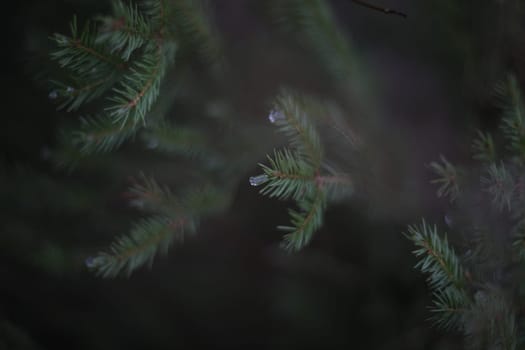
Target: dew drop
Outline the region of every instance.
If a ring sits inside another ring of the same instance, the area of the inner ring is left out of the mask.
[[[254,186],[258,186],[268,181],[268,176],[265,174],[261,174],[263,175],[253,176],[249,178],[250,185]]]
[[[56,99],[58,96],[58,92],[55,90],[54,90],[50,92],[48,96],[50,100],[51,99],[53,100]]]
[[[272,110],[268,116],[269,121],[273,124],[279,120],[281,120],[285,119],[285,117],[283,113],[281,111],[277,110]]]
[[[89,258],[86,258],[85,263],[86,267],[89,268],[94,268],[96,263],[95,258],[91,257],[87,257]]]
[[[157,139],[151,139],[147,142],[147,146],[145,146],[149,149],[156,149],[159,145],[159,143]]]

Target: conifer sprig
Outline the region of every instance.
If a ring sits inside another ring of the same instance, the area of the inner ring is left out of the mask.
[[[500,211],[506,207],[510,212],[515,190],[514,179],[502,161],[499,166],[495,164],[491,164],[488,168],[485,175],[481,177],[481,183],[484,190],[491,194],[493,203]]]
[[[261,167],[268,179],[260,193],[269,196],[284,200],[290,198],[298,200],[312,193],[316,188],[314,179],[315,173],[315,169],[305,162],[299,156],[289,149],[285,148],[284,149],[275,151],[273,157],[268,156],[269,166],[260,163]]]
[[[184,156],[191,158],[198,157],[206,153],[208,155],[212,152],[202,132],[194,128],[176,125],[165,121],[161,121],[147,127],[142,134],[143,139],[146,143],[147,147],[171,154]]]
[[[291,226],[278,226],[277,229],[287,232],[284,236],[284,240],[282,243],[282,247],[289,251],[299,251],[310,242],[314,233],[323,225],[324,212],[326,205],[326,200],[325,195],[322,190],[318,189],[314,194],[297,201],[298,211],[291,209],[288,211],[291,219]]]
[[[169,188],[160,186],[155,180],[142,175],[140,180],[129,191],[132,205],[144,211],[154,215],[138,222],[128,235],[121,236],[111,245],[108,251],[100,252],[96,257],[90,258],[86,261],[86,265],[98,275],[104,277],[115,277],[124,271],[128,276],[136,269],[147,264],[151,265],[155,257],[159,252],[165,254],[174,241],[181,242],[186,235],[195,233],[202,217],[223,208],[225,202],[223,193],[210,186],[204,186],[199,189],[191,190],[176,196]]]
[[[125,61],[129,61],[133,53],[138,49],[153,40],[154,31],[151,25],[151,18],[146,18],[141,12],[137,4],[126,4],[122,1],[118,0],[113,0],[112,5],[113,11],[112,16],[100,16],[96,19],[101,23],[101,28],[96,38],[96,42],[104,45],[109,49],[112,54],[117,54]]]
[[[485,133],[479,130],[478,129],[477,136],[472,143],[473,158],[482,162],[486,163],[490,163],[496,161],[496,151],[494,143],[492,137],[489,133]]]
[[[300,97],[296,96],[292,93],[283,91],[276,99],[273,109],[270,113],[269,118],[272,123],[277,127],[278,132],[282,133],[288,138],[290,145],[304,161],[310,163],[315,170],[320,167],[323,154],[322,146],[316,129],[307,114],[306,106]]]
[[[430,226],[423,220],[421,225],[409,226],[408,231],[405,236],[412,241],[417,248],[413,253],[416,257],[420,258],[415,267],[423,273],[428,275],[427,281],[434,294],[434,304],[431,310],[437,314],[433,318],[436,324],[445,328],[458,327],[462,326],[461,321],[465,311],[469,304],[470,300],[465,289],[466,285],[465,272],[460,263],[459,259],[449,244],[446,237],[442,238],[438,235],[436,226]]]
[[[71,37],[56,33],[53,38],[57,48],[50,56],[58,62],[60,66],[70,72],[69,83],[54,82],[56,89],[51,92],[50,98],[58,100],[59,106],[70,111],[79,109],[83,105],[105,95],[108,104],[103,114],[96,118],[86,118],[80,131],[75,134],[75,144],[80,145],[82,154],[114,150],[146,123],[146,117],[157,100],[165,73],[176,53],[177,44],[166,26],[169,21],[165,16],[167,4],[160,0],[144,1],[141,7],[118,0],[113,0],[113,15],[97,17],[99,28],[89,22],[83,30],[79,31],[76,18],[71,22]],[[103,136],[92,138],[93,134]]]
[[[166,254],[169,248],[175,240],[182,241],[184,237],[185,231],[188,231],[188,226],[185,219],[174,220],[164,217],[153,217],[141,221],[136,224],[129,234],[118,238],[111,246],[108,252],[102,252],[97,256],[93,258],[89,258],[86,262],[87,267],[94,271],[99,276],[106,278],[111,277],[115,277],[123,271],[129,276],[133,271],[142,266],[147,264],[151,266],[155,257],[159,253]]]
[[[52,38],[58,48],[51,54],[51,58],[57,61],[61,67],[66,69],[73,73],[77,78],[88,77],[95,71],[101,70],[106,72],[112,69],[123,70],[125,67],[125,61],[119,57],[110,53],[105,46],[96,42],[97,32],[97,27],[88,21],[83,30],[79,32],[77,20],[74,16],[70,26],[71,32],[71,37],[61,34],[55,34]]]
[[[297,95],[287,92],[283,92],[277,98],[268,118],[277,127],[277,131],[283,134],[288,138],[290,146],[281,150],[274,151],[274,156],[268,156],[269,165],[259,164],[264,173],[250,178],[250,183],[255,186],[263,185],[260,193],[271,198],[277,198],[283,200],[294,199],[299,210],[289,210],[291,221],[291,226],[279,226],[278,228],[287,232],[284,238],[283,247],[289,250],[295,251],[299,250],[309,243],[315,231],[321,227],[326,206],[328,200],[339,199],[342,195],[351,193],[352,182],[348,174],[340,174],[335,172],[323,162],[324,156],[320,138],[309,114],[313,112],[322,113],[327,112],[320,109],[308,105]],[[326,172],[327,167],[331,171]]]
[[[429,275],[427,281],[432,289],[442,290],[450,286],[458,290],[462,290],[465,285],[465,274],[457,256],[454,251],[450,246],[446,237],[441,238],[437,232],[436,226],[429,226],[424,219],[420,225],[411,225],[408,229],[408,233],[404,235],[411,240],[417,248],[413,253],[417,257],[422,259],[416,264],[416,268]]]
[[[355,78],[360,72],[356,68],[357,59],[351,45],[337,23],[337,19],[327,1],[321,0],[274,0],[269,3],[271,13],[276,23],[290,33],[300,36],[317,55],[324,66],[328,69],[335,80],[345,80],[352,76]]]
[[[214,65],[218,64],[222,64],[223,58],[222,45],[211,22],[209,7],[204,1],[182,0],[175,0],[170,3],[169,13],[174,27],[173,31],[178,32],[178,38],[188,47],[192,50],[197,52],[203,62]]]
[[[497,93],[498,92],[502,101],[501,107],[503,111],[501,126],[501,129],[508,143],[507,146],[510,151],[519,156],[522,162],[525,158],[525,106],[517,79],[513,75],[509,75],[506,82],[498,87]]]
[[[465,343],[472,349],[517,349],[519,341],[523,346],[523,340],[518,338],[518,324],[522,319],[516,311],[523,308],[522,303],[517,297],[521,291],[517,291],[514,284],[509,282],[511,278],[521,278],[522,267],[517,267],[516,262],[525,258],[524,170],[525,148],[521,148],[523,132],[523,104],[519,87],[514,77],[510,77],[497,88],[503,103],[503,112],[500,128],[503,134],[503,145],[507,150],[506,154],[497,149],[491,135],[480,131],[473,143],[474,158],[480,161],[481,167],[472,173],[466,173],[462,179],[480,179],[480,183],[468,186],[468,195],[453,205],[464,214],[474,214],[471,224],[463,217],[461,227],[456,224],[453,230],[466,233],[469,246],[465,254],[466,260],[469,264],[469,270],[464,270],[446,239],[438,237],[436,228],[424,224],[409,228],[408,236],[419,248],[414,252],[422,258],[416,266],[422,271],[430,274],[428,281],[435,297],[433,308],[436,323],[447,328],[454,327],[462,331],[466,337]],[[453,199],[459,195],[458,172],[443,156],[440,163],[435,162],[430,166],[440,177],[432,182],[439,185],[438,194]],[[483,209],[486,196],[500,212],[490,212],[485,219],[475,209]],[[505,245],[512,239],[516,255]],[[473,189],[480,189],[485,195],[471,193]],[[497,150],[499,162],[495,159]]]
[[[434,162],[430,163],[430,167],[438,177],[432,180],[431,183],[440,185],[437,191],[437,197],[448,197],[451,202],[455,201],[458,196],[460,192],[458,173],[456,167],[448,161],[445,157],[441,155],[440,158],[441,162]]]
[[[162,49],[159,45],[158,47],[148,49],[141,58],[136,60],[128,73],[123,76],[119,85],[113,89],[114,95],[109,98],[112,103],[112,105],[106,109],[115,122],[125,124],[129,119],[135,124],[141,123],[144,124],[146,115],[150,110],[159,95],[161,82],[165,72],[166,66],[162,53]]]
[[[81,118],[82,125],[80,129],[71,133],[71,137],[73,142],[79,151],[83,154],[89,154],[109,152],[117,148],[134,135],[136,131],[135,125],[130,122],[120,125],[114,123],[113,119],[105,115],[93,117],[85,117]]]

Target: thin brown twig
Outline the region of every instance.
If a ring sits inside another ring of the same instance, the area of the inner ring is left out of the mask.
[[[391,14],[400,16],[404,18],[408,18],[406,13],[395,10],[388,8],[386,8],[368,3],[368,2],[360,0],[350,0],[353,2],[359,5],[387,14]]]

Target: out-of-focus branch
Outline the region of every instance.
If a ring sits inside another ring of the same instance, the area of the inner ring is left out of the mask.
[[[388,8],[386,8],[372,4],[369,3],[365,1],[359,0],[350,0],[353,2],[357,4],[368,8],[371,9],[382,12],[386,14],[391,14],[400,16],[406,19],[407,15],[408,14],[398,11]]]

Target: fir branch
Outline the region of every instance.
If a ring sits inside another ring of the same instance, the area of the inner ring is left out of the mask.
[[[124,75],[118,87],[113,89],[114,95],[108,99],[114,104],[107,109],[115,122],[125,124],[130,119],[132,123],[136,124],[140,122],[145,123],[145,117],[158,97],[160,88],[161,81],[164,75],[166,66],[161,47],[157,45],[156,49],[149,50],[143,54],[141,58],[134,62],[130,72]]]
[[[167,186],[162,187],[152,178],[141,174],[139,179],[134,181],[134,185],[129,189],[128,194],[131,199],[131,205],[150,213],[159,213],[166,217],[170,217],[176,219],[181,216],[188,217],[192,217],[194,225],[197,225],[198,219],[203,216],[208,215],[223,208],[225,201],[224,194],[211,185],[204,185],[196,189],[191,189],[179,194],[176,197],[171,190]]]
[[[103,153],[112,151],[119,147],[136,133],[136,126],[130,122],[120,125],[117,124],[109,117],[105,115],[96,117],[85,117],[81,119],[82,123],[81,129],[72,133],[71,135],[73,143],[80,151],[83,154]]]
[[[487,348],[492,349],[515,350],[517,347],[517,325],[515,312],[509,303],[504,292],[495,286],[487,285],[484,289],[477,291],[474,296],[474,304],[465,315],[465,334],[467,338],[466,342],[469,344],[469,348],[476,349]]]
[[[87,258],[86,265],[99,276],[106,278],[116,277],[121,271],[125,271],[128,276],[135,270],[140,267],[147,264],[151,267],[153,260],[158,253],[166,254],[169,248],[175,240],[182,241],[184,237],[185,231],[191,230],[191,226],[184,217],[177,220],[169,219],[162,217],[152,217],[154,218],[145,219],[137,223],[129,234],[118,238],[111,246],[108,252],[102,252],[97,256],[93,258]]]
[[[211,24],[211,17],[208,10],[203,1],[199,0],[175,0],[170,3],[170,11],[168,15],[174,25],[174,31],[186,46],[197,52],[203,61],[210,64],[219,63],[223,60],[223,54],[220,41],[216,31]]]
[[[192,158],[201,156],[205,153],[211,153],[203,134],[196,129],[182,126],[176,126],[165,121],[162,121],[146,129],[143,134],[143,139],[146,143],[148,148]]]
[[[458,293],[458,289],[454,288],[447,288],[443,289],[439,289],[434,292],[433,306],[431,308],[431,312],[436,314],[430,319],[439,327],[445,329],[450,329],[454,328],[460,330],[462,330],[464,326],[464,321],[465,313],[469,311],[465,302],[464,295]]]
[[[167,187],[162,187],[153,180],[142,175],[141,183],[135,184],[130,190],[133,205],[157,215],[141,221],[137,223],[128,235],[121,236],[110,247],[109,252],[101,252],[97,256],[86,261],[86,265],[98,275],[104,277],[116,277],[121,271],[125,270],[128,276],[136,269],[146,264],[151,265],[155,257],[159,251],[165,254],[175,240],[182,241],[185,234],[196,232],[201,216],[208,215],[224,208],[226,203],[224,194],[211,186],[204,186],[200,189],[187,191],[176,198]]]
[[[327,70],[331,72],[334,80],[345,81],[352,75],[355,80],[361,72],[358,70],[356,56],[346,36],[339,27],[336,19],[328,2],[323,0],[274,0],[269,3],[270,10],[275,21],[285,30],[297,35],[307,42],[308,46],[316,52],[321,62]]]
[[[291,198],[298,200],[313,193],[315,189],[315,170],[309,164],[305,162],[296,154],[287,148],[279,151],[274,151],[274,157],[267,156],[271,166],[259,164],[267,177],[265,185],[259,193],[267,195],[271,198],[275,197],[279,199],[286,199]]]
[[[447,161],[445,157],[441,155],[440,158],[442,164],[435,162],[430,163],[430,167],[438,177],[430,182],[433,184],[441,184],[437,191],[437,197],[448,197],[451,202],[455,201],[458,196],[460,192],[458,181],[458,174],[456,169],[451,163]]]
[[[473,158],[482,162],[486,163],[490,163],[495,161],[496,157],[496,152],[494,144],[492,137],[489,133],[484,133],[478,129],[477,136],[472,143]]]
[[[464,289],[465,285],[465,273],[454,251],[449,245],[446,237],[442,238],[438,235],[436,226],[430,226],[423,220],[421,224],[417,226],[409,226],[408,231],[405,236],[412,241],[417,248],[413,253],[417,257],[422,259],[416,264],[416,268],[429,275],[427,280],[431,288],[435,290],[444,290],[449,287],[454,287],[458,293],[457,295],[466,303],[468,299]]]
[[[151,22],[154,28],[153,31],[159,33],[160,37],[164,37],[169,33],[165,32],[169,29],[167,26],[170,19],[169,17],[170,9],[167,3],[167,0],[144,0],[141,4],[141,9],[147,16]]]
[[[95,75],[88,79],[79,80],[72,84],[66,84],[54,81],[55,88],[52,93],[60,102],[58,109],[65,109],[69,112],[79,109],[82,105],[90,102],[99,97],[113,86],[117,78],[116,74],[109,74],[104,77],[98,78]]]
[[[131,205],[145,211],[153,213],[161,213],[167,217],[184,211],[181,201],[173,195],[172,191],[167,187],[162,187],[152,178],[148,178],[142,173],[139,180],[134,180],[135,184],[129,189],[128,193],[131,198]]]
[[[521,221],[523,222],[518,223],[515,228],[514,231],[514,237],[513,246],[517,251],[518,257],[521,261],[525,262],[525,221]]]
[[[514,197],[515,187],[514,179],[503,163],[502,161],[498,167],[496,164],[491,164],[487,170],[486,175],[481,177],[481,183],[485,191],[492,195],[492,203],[501,211],[506,207],[510,212],[513,198]]]
[[[442,238],[438,235],[436,226],[431,227],[423,220],[421,225],[415,226],[409,226],[408,233],[403,234],[413,242],[417,249],[413,251],[414,255],[420,259],[415,267],[423,273],[428,274],[427,281],[430,287],[433,291],[434,297],[432,312],[436,313],[432,319],[438,326],[446,328],[456,328],[463,329],[462,319],[467,309],[471,303],[470,297],[467,295],[466,288],[465,272],[462,267],[459,260],[454,251],[449,245],[446,237]]]
[[[96,19],[102,24],[96,42],[100,44],[104,44],[109,47],[112,54],[119,54],[123,60],[128,61],[135,50],[143,46],[152,39],[153,33],[151,26],[151,19],[146,19],[139,10],[137,5],[126,4],[119,0],[112,1],[113,12],[113,16],[101,16]]]
[[[316,187],[321,188],[329,200],[339,200],[347,197],[353,193],[354,189],[354,183],[351,178],[348,174],[340,174],[338,173],[330,175],[316,175],[315,179]]]
[[[317,190],[312,196],[302,199],[297,202],[300,211],[289,210],[289,214],[291,218],[291,226],[278,226],[278,229],[287,232],[284,236],[284,241],[282,242],[282,246],[289,251],[299,251],[310,242],[313,236],[314,232],[322,226],[324,213],[324,209],[326,205],[326,199],[324,194],[321,190]]]
[[[321,163],[323,152],[320,140],[316,130],[314,126],[309,119],[305,107],[300,98],[288,92],[283,92],[277,97],[274,105],[274,109],[270,112],[269,119],[273,123],[278,127],[278,131],[284,134],[289,140],[290,144],[296,151],[299,156],[305,161],[311,164],[314,169],[319,169]]]
[[[497,90],[503,102],[502,102],[501,106],[503,110],[503,115],[501,123],[501,129],[508,142],[508,149],[518,155],[522,160],[525,159],[525,107],[517,79],[510,74],[505,85],[500,85]]]
[[[51,58],[57,61],[61,67],[66,68],[76,74],[79,78],[88,76],[95,70],[108,72],[114,69],[123,70],[125,67],[125,63],[122,59],[107,52],[105,47],[96,43],[96,28],[88,22],[81,33],[78,29],[76,17],[74,17],[71,23],[71,37],[56,33],[51,39],[57,44],[57,49],[51,53]]]

